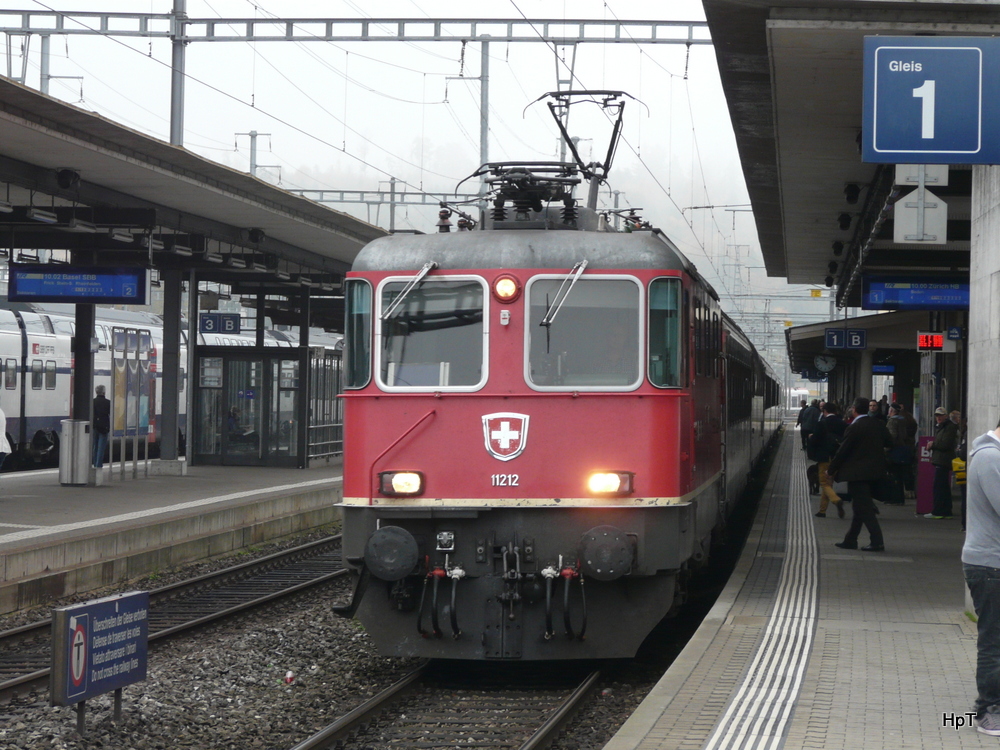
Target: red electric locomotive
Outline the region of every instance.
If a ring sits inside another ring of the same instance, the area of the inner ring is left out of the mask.
[[[703,560],[775,427],[782,402],[778,385],[742,332],[721,312],[715,292],[660,230],[644,227],[615,232],[599,212],[575,205],[572,186],[589,176],[581,163],[487,165],[496,198],[482,228],[420,236],[396,235],[376,240],[361,251],[346,282],[343,553],[357,580],[350,607],[384,654],[459,659],[564,659],[632,657],[645,636],[681,598],[686,570]]]

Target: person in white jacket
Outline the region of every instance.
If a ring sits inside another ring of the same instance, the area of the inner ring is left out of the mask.
[[[977,661],[976,678],[978,696],[974,706],[978,732],[1000,737],[1000,424],[997,429],[986,433],[975,440],[970,450],[967,477],[967,532],[962,552],[963,567],[978,619]]]

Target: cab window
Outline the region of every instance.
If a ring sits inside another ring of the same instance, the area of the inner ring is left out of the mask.
[[[681,345],[681,284],[679,279],[662,278],[651,282],[649,292],[648,372],[651,383],[659,387],[676,387],[681,385],[682,361],[683,349]]]
[[[642,378],[641,328],[642,324],[641,306],[642,290],[637,280],[630,277],[586,276],[579,278],[567,292],[557,299],[566,275],[536,277],[529,283],[527,292],[529,309],[527,317],[525,377],[529,385],[538,390],[631,390],[638,386]]]
[[[426,278],[403,294],[411,279],[389,279],[380,286],[377,331],[380,386],[388,389],[429,390],[453,389],[470,390],[481,387],[486,378],[485,311],[485,285],[483,279],[466,277],[450,277],[439,279]]]
[[[348,279],[345,288],[345,302],[346,314],[344,355],[345,359],[345,388],[364,388],[370,380],[371,374],[372,301],[371,287],[366,281],[358,279]]]

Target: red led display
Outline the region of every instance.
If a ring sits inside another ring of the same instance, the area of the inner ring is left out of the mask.
[[[918,351],[939,351],[943,349],[944,339],[944,334],[940,333],[921,333],[918,333],[918,340],[917,345]]]

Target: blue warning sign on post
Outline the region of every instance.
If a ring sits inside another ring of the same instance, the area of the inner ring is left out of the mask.
[[[67,706],[145,679],[147,671],[149,592],[131,592],[54,610],[52,624],[52,662],[50,676],[50,704]]]

